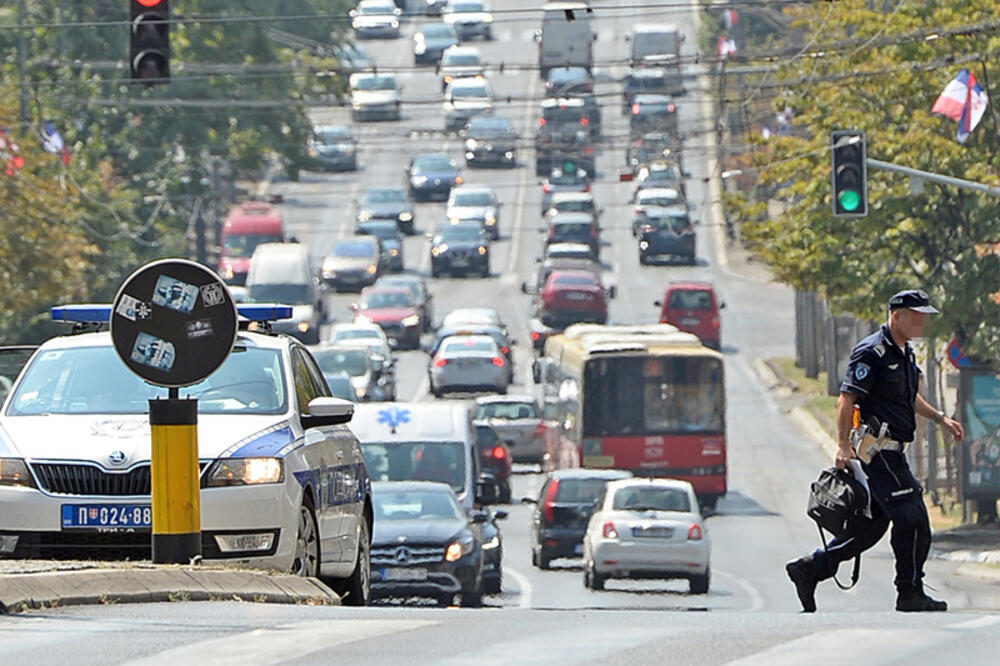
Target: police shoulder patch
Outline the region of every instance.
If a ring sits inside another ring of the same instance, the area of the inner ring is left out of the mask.
[[[858,363],[854,369],[854,374],[855,378],[859,381],[863,380],[869,375],[870,369],[868,365],[863,363]]]

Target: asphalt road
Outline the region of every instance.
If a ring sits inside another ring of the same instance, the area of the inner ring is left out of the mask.
[[[0,656],[8,663],[124,662],[173,663],[183,660],[246,664],[291,661],[365,663],[581,663],[722,663],[745,658],[747,663],[802,663],[822,655],[825,663],[989,663],[1000,646],[996,592],[980,580],[957,575],[951,562],[930,561],[928,581],[957,613],[915,616],[893,613],[892,557],[885,541],[865,557],[860,585],[846,594],[825,583],[817,595],[821,614],[802,616],[782,563],[818,545],[816,530],[804,514],[808,483],[828,462],[813,439],[792,422],[751,369],[754,359],[793,355],[793,297],[790,288],[769,282],[764,272],[727,246],[713,210],[714,122],[698,67],[688,66],[690,93],[679,101],[688,194],[697,224],[697,266],[640,266],[629,228],[631,183],[619,182],[628,127],[617,103],[626,49],[624,36],[638,20],[677,22],[689,36],[683,53],[695,54],[697,28],[693,11],[671,3],[655,11],[610,3],[598,7],[597,92],[603,94],[605,147],[598,160],[595,197],[602,207],[607,280],[619,288],[610,313],[614,323],[656,322],[654,302],[671,279],[711,280],[727,304],[721,316],[728,399],[729,492],[707,522],[712,543],[712,589],[707,595],[690,595],[685,582],[611,582],[603,593],[584,589],[578,561],[558,561],[545,573],[531,567],[528,542],[529,506],[514,504],[504,524],[504,593],[487,599],[484,610],[445,610],[396,606],[362,609],[264,606],[250,603],[172,604],[61,609],[0,619]],[[317,261],[335,240],[352,234],[355,201],[367,185],[405,184],[404,165],[413,153],[445,150],[461,162],[461,138],[444,134],[439,80],[431,68],[414,70],[409,42],[413,24],[404,24],[403,39],[365,44],[381,69],[400,69],[406,103],[403,121],[359,124],[361,170],[355,174],[303,173],[299,182],[275,182],[271,191],[282,193],[288,230],[309,246]],[[517,287],[532,278],[540,251],[540,186],[526,148],[520,169],[463,171],[467,183],[490,183],[501,196],[501,240],[493,244],[491,278],[429,279],[428,241],[421,234],[405,240],[406,270],[428,276],[439,318],[456,306],[491,306],[502,314],[516,338],[517,391],[532,392],[527,322],[529,300]],[[498,14],[495,42],[477,43],[488,63],[506,67],[489,75],[498,99],[496,112],[511,117],[529,141],[543,89],[534,67],[537,47],[530,39],[540,16],[537,12]],[[425,354],[415,351],[398,355],[399,399],[429,401]],[[514,498],[537,495],[543,476],[522,468],[514,479]],[[444,216],[444,204],[419,204],[415,221],[420,232],[432,230]],[[353,294],[331,294],[329,308],[338,321],[348,321]],[[316,123],[350,123],[347,108],[314,109]],[[537,10],[538,3],[508,0],[493,7]]]

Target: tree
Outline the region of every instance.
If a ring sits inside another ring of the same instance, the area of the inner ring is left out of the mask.
[[[958,334],[971,354],[988,359],[1000,355],[998,308],[988,298],[1000,281],[998,256],[978,254],[976,246],[1000,239],[1000,200],[975,193],[927,183],[922,194],[910,194],[908,181],[898,174],[869,169],[870,215],[861,219],[834,219],[831,212],[829,133],[831,129],[863,129],[868,134],[868,157],[995,185],[1000,184],[996,169],[1000,155],[996,115],[992,110],[964,146],[955,140],[955,123],[929,114],[935,98],[963,65],[972,68],[987,88],[1000,74],[994,62],[998,41],[991,31],[972,27],[951,35],[948,29],[993,21],[1000,2],[988,0],[971,7],[938,0],[912,5],[902,3],[890,14],[870,10],[863,0],[847,0],[785,9],[815,39],[798,58],[786,57],[769,80],[758,81],[756,91],[776,91],[775,109],[790,107],[803,134],[752,140],[756,149],[746,157],[746,167],[759,175],[756,188],[727,197],[728,212],[742,223],[745,237],[780,279],[800,289],[823,292],[833,309],[880,320],[889,295],[903,288],[924,287],[944,314],[932,319],[934,337]],[[777,219],[766,214],[769,197],[784,203],[784,212]],[[938,39],[927,39],[927,25],[934,25]]]

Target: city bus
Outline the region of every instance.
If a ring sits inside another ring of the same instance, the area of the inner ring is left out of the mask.
[[[628,470],[637,475],[678,478],[691,482],[703,506],[711,510],[727,490],[726,404],[723,355],[702,345],[696,337],[665,324],[627,326],[619,325],[577,324],[547,339],[544,352],[532,368],[535,382],[543,385],[545,411],[549,426],[546,438],[545,468],[550,469],[577,466]]]

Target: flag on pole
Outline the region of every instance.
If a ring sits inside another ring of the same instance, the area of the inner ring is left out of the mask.
[[[956,137],[959,143],[964,143],[970,134],[976,127],[984,114],[989,102],[987,95],[979,85],[973,73],[963,68],[959,73],[946,87],[934,104],[931,111],[956,121],[958,125]]]
[[[61,136],[50,121],[47,121],[42,124],[41,134],[43,149],[47,152],[60,155],[60,159],[64,165],[68,165],[71,158],[69,153]]]

